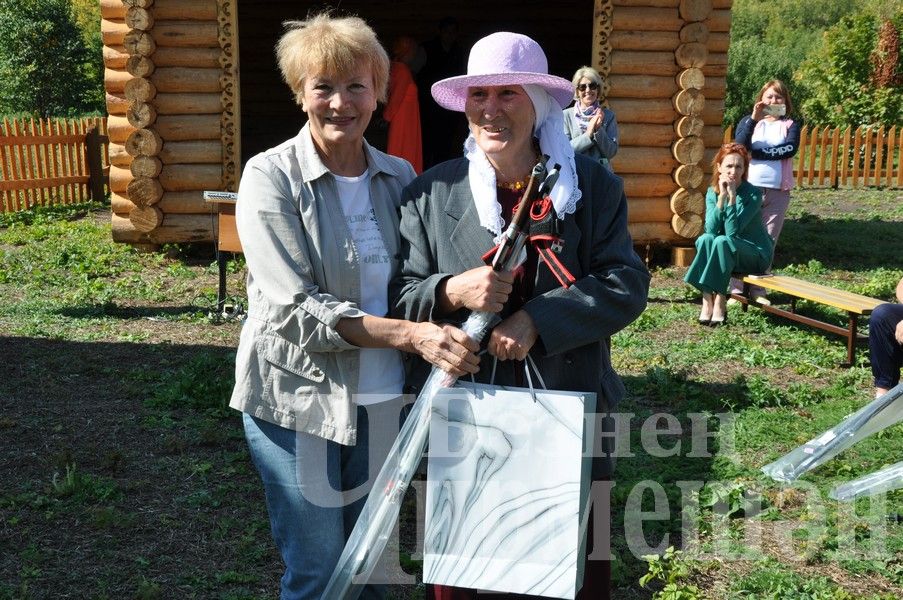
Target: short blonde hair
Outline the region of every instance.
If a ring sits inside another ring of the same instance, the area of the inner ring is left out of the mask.
[[[574,90],[574,98],[578,99],[577,86],[582,78],[586,78],[595,83],[599,86],[599,95],[601,98],[602,92],[602,78],[597,70],[589,66],[581,66],[575,73],[572,78],[572,82]]]
[[[279,40],[276,46],[277,61],[283,78],[294,94],[297,104],[301,105],[306,77],[322,74],[333,77],[349,73],[365,64],[370,66],[377,98],[381,102],[386,102],[390,60],[372,28],[361,18],[354,16],[334,18],[327,13],[321,13],[302,21],[288,21],[284,23],[287,30]]]

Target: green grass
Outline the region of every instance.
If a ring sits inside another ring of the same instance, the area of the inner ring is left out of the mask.
[[[172,246],[150,254],[111,241],[106,207],[87,205],[0,215],[0,343],[15,346],[0,365],[0,397],[11,401],[0,420],[0,449],[24,458],[24,474],[0,492],[0,543],[11,551],[0,558],[0,599],[51,597],[55,588],[92,598],[266,598],[274,595],[281,567],[270,537],[262,490],[246,451],[239,419],[227,408],[239,325],[215,318],[216,268],[212,257],[191,246]],[[731,310],[729,326],[713,329],[696,326],[699,295],[682,282],[683,269],[657,266],[646,313],[613,338],[613,360],[629,391],[618,410],[628,414],[632,456],[620,457],[612,491],[614,575],[621,596],[635,598],[670,592],[690,594],[697,585],[700,598],[836,599],[889,597],[877,584],[859,596],[858,577],[903,590],[903,490],[843,506],[826,495],[836,485],[900,460],[903,430],[899,425],[858,443],[791,486],[781,486],[762,475],[761,466],[830,428],[871,399],[871,376],[865,350],[851,369],[838,368],[846,353],[842,339],[754,311]],[[903,269],[903,197],[895,191],[795,191],[775,264],[777,271],[889,300]],[[665,544],[681,547],[683,523],[697,542],[645,589],[637,583],[651,563],[633,553],[638,547]],[[643,442],[660,412],[675,416],[682,434],[659,436],[662,448],[678,447],[676,456],[655,456]],[[797,558],[777,556],[774,546],[749,547],[742,539],[758,526],[767,532],[787,531]],[[629,529],[639,510],[656,510],[655,490],[662,492],[664,519],[647,519],[641,530]],[[702,425],[716,436],[706,441],[707,456],[690,456],[693,429]],[[230,291],[241,299],[244,261],[229,261]],[[416,574],[421,566],[411,536],[401,550],[405,569]],[[802,302],[801,312],[844,325],[844,315]],[[420,598],[422,586],[394,586],[390,599]],[[414,501],[405,503],[405,527],[414,527]],[[96,566],[62,570],[60,559]]]

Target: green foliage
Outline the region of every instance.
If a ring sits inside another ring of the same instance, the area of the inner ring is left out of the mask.
[[[28,113],[42,117],[57,116],[69,116],[103,110],[103,71],[98,52],[100,48],[95,41],[90,46],[76,23],[71,0],[4,0],[0,5],[0,82],[0,113]]]
[[[747,600],[781,600],[792,598],[796,600],[853,600],[857,597],[836,586],[827,577],[804,577],[783,568],[771,560],[764,560],[746,576],[742,577],[732,585],[729,597]]]
[[[880,21],[874,14],[862,13],[845,17],[826,31],[823,45],[802,64],[798,76],[798,81],[806,90],[806,98],[803,103],[803,110],[808,119],[821,124],[842,125],[895,125],[903,122],[903,90],[898,86],[876,88],[870,81],[873,69],[871,55],[877,44]],[[893,22],[899,32],[903,26],[903,12],[894,16]]]
[[[686,559],[682,552],[671,546],[666,549],[664,555],[647,555],[642,558],[648,562],[648,572],[639,579],[640,586],[646,587],[652,581],[664,583],[663,588],[653,594],[653,600],[697,600],[703,597],[697,587],[684,581],[692,574],[696,566],[695,562]]]
[[[234,383],[234,353],[227,358],[218,353],[202,352],[191,359],[187,364],[183,365],[163,384],[157,387],[145,404],[150,408],[203,410],[217,416],[229,416],[228,403]]]

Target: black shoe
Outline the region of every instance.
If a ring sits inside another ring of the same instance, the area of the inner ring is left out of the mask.
[[[711,322],[711,319],[707,319],[699,318],[698,321],[699,325],[704,326],[709,326]]]
[[[724,318],[719,320],[713,319],[709,321],[708,326],[713,327],[717,327],[722,326],[727,324],[728,320],[726,315],[725,314]]]

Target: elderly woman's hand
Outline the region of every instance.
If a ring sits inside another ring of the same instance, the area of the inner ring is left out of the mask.
[[[535,343],[538,336],[538,332],[532,319],[526,311],[519,310],[500,323],[492,332],[487,348],[489,353],[501,360],[524,360]]]
[[[438,325],[428,322],[412,323],[412,330],[410,335],[411,345],[410,350],[417,353],[425,360],[445,371],[459,377],[471,373],[477,373],[479,369],[479,358],[476,353],[479,349],[479,345],[461,330],[450,325]]]
[[[512,289],[514,277],[511,272],[503,271],[495,271],[489,266],[475,268],[445,280],[437,292],[444,312],[450,313],[462,308],[478,311],[492,312],[496,313],[501,311]]]

